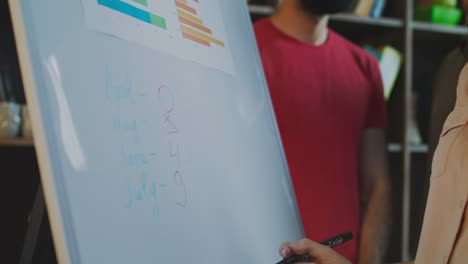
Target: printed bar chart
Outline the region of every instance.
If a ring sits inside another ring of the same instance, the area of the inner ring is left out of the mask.
[[[233,62],[229,37],[224,24],[222,10],[219,1],[197,0],[78,0],[82,2],[87,26],[91,30],[113,36],[122,40],[125,45],[141,45],[151,50],[156,50],[177,57],[182,60],[191,61],[216,70],[220,70],[230,74],[235,74],[235,68]]]
[[[211,47],[211,43],[215,44],[221,47],[225,46],[224,42],[213,37],[213,33],[211,29],[204,25],[204,23],[202,19],[198,17],[197,9],[189,5],[188,1],[189,2],[191,1],[197,4],[200,2],[198,0],[175,0],[178,16],[179,17],[180,27],[182,31],[182,35],[184,38],[205,46]]]
[[[127,3],[120,0],[97,0],[98,4],[106,7],[139,20],[166,30],[167,29],[166,20],[162,17],[139,8]],[[143,5],[147,5],[147,0],[133,0]]]

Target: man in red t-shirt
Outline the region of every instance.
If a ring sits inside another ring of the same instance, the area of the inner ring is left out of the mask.
[[[306,236],[314,241],[320,241],[343,232],[352,231],[356,239],[336,249],[353,262],[376,264],[381,263],[385,248],[389,213],[389,183],[387,167],[384,129],[386,125],[386,115],[382,81],[377,60],[369,54],[329,29],[327,14],[343,11],[351,5],[352,0],[284,0],[277,13],[270,18],[257,21],[254,26],[258,44],[288,163]]]

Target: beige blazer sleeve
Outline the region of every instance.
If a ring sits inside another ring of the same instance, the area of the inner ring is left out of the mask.
[[[468,236],[468,232],[464,228],[466,219],[465,215],[468,190],[468,100],[468,63],[460,75],[457,88],[457,97],[455,108],[445,122],[433,160],[429,194],[419,246],[415,263],[419,264],[434,263],[468,263],[468,248],[461,249],[466,254],[455,254],[459,247]]]

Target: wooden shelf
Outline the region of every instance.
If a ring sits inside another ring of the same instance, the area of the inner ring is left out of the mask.
[[[369,17],[362,17],[351,14],[336,14],[338,15],[334,15],[330,16],[331,21],[344,22],[357,24],[375,26],[395,28],[403,28],[404,24],[403,20],[394,18],[381,18],[377,19]]]
[[[413,153],[428,153],[429,149],[428,145],[422,144],[418,144],[416,145],[411,145],[410,148],[410,152]],[[391,153],[398,153],[402,152],[403,148],[402,144],[395,143],[391,143],[389,144],[388,145],[388,151]]]
[[[0,139],[0,147],[34,147],[34,141],[31,139],[25,139],[19,138],[17,139]]]
[[[414,22],[412,24],[412,28],[415,30],[420,31],[448,34],[462,35],[461,36],[468,34],[468,28],[464,26],[455,26],[441,25],[432,23],[424,22]]]
[[[398,19],[388,18],[382,18],[376,19],[368,17],[362,17],[351,14],[339,14],[330,16],[330,20],[338,22],[345,22],[364,25],[378,26],[396,28],[403,28],[404,24],[402,20]],[[276,9],[270,6],[258,5],[249,5],[249,9],[250,13],[259,15],[263,15],[267,16],[273,14]]]
[[[32,139],[23,139],[19,138],[17,139],[0,139],[0,147],[34,147],[34,143]],[[410,146],[410,151],[413,153],[427,153],[428,151],[428,146],[423,144],[419,145],[414,145]],[[389,152],[392,153],[398,153],[402,152],[403,146],[402,148],[402,144],[394,143],[389,143],[387,147]]]
[[[275,10],[274,8],[270,6],[260,5],[248,5],[250,13],[258,15],[264,15],[266,16],[271,15],[273,14]]]

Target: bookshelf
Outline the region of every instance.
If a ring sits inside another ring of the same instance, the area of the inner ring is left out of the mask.
[[[368,17],[362,17],[351,14],[338,14],[330,16],[330,21],[341,22],[347,22],[359,25],[359,24],[392,28],[399,28],[403,29],[405,25],[405,21],[401,19],[385,17],[376,19]],[[464,26],[447,26],[424,22],[412,21],[411,24],[412,29],[416,31],[422,31],[426,32],[447,34],[458,35],[462,36],[468,34],[468,28]],[[274,14],[275,8],[269,6],[255,5],[249,5],[249,10],[251,14],[268,16]]]
[[[390,240],[390,247],[386,261],[390,263],[413,259],[416,252],[426,199],[425,187],[428,182],[429,154],[430,148],[427,144],[428,140],[429,121],[431,109],[433,79],[440,64],[445,56],[459,44],[462,37],[468,35],[468,28],[462,25],[454,26],[448,26],[413,20],[415,0],[397,0],[388,2],[382,18],[361,17],[351,14],[330,15],[330,27],[357,44],[363,44],[370,39],[375,44],[389,44],[401,51],[403,57],[402,68],[392,94],[387,104],[389,117],[388,142],[387,148],[390,162],[392,180],[394,215],[393,220],[394,224]],[[276,8],[272,6],[248,5],[253,20],[273,14]],[[411,127],[415,115],[423,138],[423,144],[414,144],[411,140]],[[418,107],[413,106],[414,93],[418,96]]]
[[[403,28],[404,24],[403,20],[394,18],[383,18],[377,19],[366,17],[360,17],[355,15],[347,14],[338,14],[330,17],[330,19],[334,21],[355,23],[358,24],[362,24],[378,26],[386,27],[399,28]],[[249,5],[249,10],[251,14],[262,15],[267,16],[272,15],[276,8],[270,6],[258,5]]]

